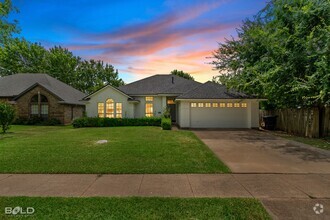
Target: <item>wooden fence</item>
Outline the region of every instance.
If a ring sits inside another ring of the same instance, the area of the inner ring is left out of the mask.
[[[269,110],[271,111],[264,110],[260,110],[260,123],[263,121],[261,117],[268,115],[276,115],[277,117],[276,125],[276,129],[284,131],[288,133],[293,134],[300,136],[313,137],[318,137],[322,136],[323,137],[330,136],[330,107],[326,107],[320,113],[318,108],[299,109],[287,109]]]

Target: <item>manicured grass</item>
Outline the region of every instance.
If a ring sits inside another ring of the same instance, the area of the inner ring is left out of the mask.
[[[323,149],[328,150],[330,150],[330,137],[326,138],[309,138],[296,136],[283,133],[276,132],[275,134],[281,137],[291,140],[299,142],[306,144]]]
[[[7,207],[15,207],[19,206],[24,208],[31,207],[35,208],[35,213],[28,217],[19,214],[14,217],[6,216],[3,211],[0,212],[0,219],[20,218],[27,219],[101,219],[185,219],[271,219],[258,200],[253,199],[217,198],[180,199],[174,198],[139,198],[135,197],[125,198],[47,198],[25,197],[2,197],[0,200],[0,210],[3,210]]]
[[[229,169],[213,154],[214,153],[190,131],[165,131],[158,127],[122,127],[100,128],[86,128],[74,129],[70,126],[44,127],[46,126],[13,126],[10,133],[0,136],[0,173],[214,173],[229,172]],[[97,144],[94,142],[104,139],[110,141],[105,144]]]

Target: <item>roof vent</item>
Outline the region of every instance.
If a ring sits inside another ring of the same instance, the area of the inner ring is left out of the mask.
[[[172,84],[174,84],[174,77],[172,75]]]

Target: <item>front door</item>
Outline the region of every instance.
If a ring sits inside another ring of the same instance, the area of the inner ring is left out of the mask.
[[[169,97],[167,99],[167,107],[169,108],[172,122],[176,122],[176,104],[174,100],[174,96],[173,98]]]

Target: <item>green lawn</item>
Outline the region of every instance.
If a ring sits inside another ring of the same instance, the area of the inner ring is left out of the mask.
[[[166,131],[162,130],[158,127],[123,127],[101,128],[86,128],[74,129],[70,126],[44,127],[46,126],[13,126],[8,134],[0,136],[0,173],[214,173],[229,172],[229,170],[209,149],[206,145],[201,142],[191,131]],[[109,140],[107,144],[96,144],[95,141],[104,139]]]
[[[140,198],[136,197],[122,198],[49,198],[27,197],[0,197],[0,210],[4,210],[7,207],[15,207],[19,206],[24,208],[31,207],[35,208],[35,213],[27,217],[23,215],[18,214],[14,216],[5,215],[3,211],[0,212],[0,219],[15,219],[19,218],[26,219],[121,219],[206,219],[271,219],[261,204],[257,200],[253,199],[217,198],[198,198],[188,199],[166,198]]]

